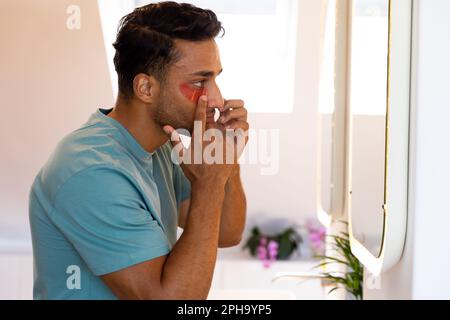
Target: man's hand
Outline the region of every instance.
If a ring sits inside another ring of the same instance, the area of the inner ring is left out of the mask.
[[[226,135],[226,132],[231,130],[240,135],[244,135],[244,143],[240,146],[236,138],[234,142],[235,143],[236,161],[241,156],[244,149],[248,142],[249,138],[248,136],[249,124],[247,120],[248,116],[248,112],[244,105],[244,101],[240,100],[225,100],[223,107],[218,109],[220,113],[220,117],[215,122],[215,112],[216,108],[207,108],[206,129],[212,129],[210,128],[218,129]]]
[[[174,128],[166,125],[163,129],[170,137],[173,146],[180,150],[179,158],[184,159],[186,154],[190,154],[189,160],[190,158],[192,163],[196,157],[201,156],[201,164],[187,163],[182,163],[181,166],[186,176],[191,182],[193,185],[199,182],[203,184],[208,183],[212,183],[212,185],[225,185],[233,170],[232,166],[226,163],[226,159],[225,156],[221,164],[206,164],[203,158],[203,151],[212,144],[216,144],[224,141],[225,140],[219,141],[215,139],[212,141],[205,141],[204,137],[206,129],[211,129],[211,126],[207,126],[207,96],[201,96],[198,102],[195,115],[194,128],[201,126],[201,130],[199,131],[194,129],[192,136],[191,143],[188,149],[184,148],[181,142],[180,136]],[[221,139],[225,139],[224,135]],[[200,150],[196,149],[200,146]]]
[[[183,233],[168,255],[160,257],[102,276],[103,280],[116,296],[122,299],[189,299],[206,299],[211,285],[219,243],[220,224],[223,205],[228,181],[233,170],[232,165],[206,164],[202,160],[202,164],[182,164],[183,171],[192,183],[192,189],[188,212]],[[194,156],[196,145],[206,147],[217,141],[205,142],[203,136],[205,131],[207,102],[206,97],[202,97],[199,101],[196,111],[195,120],[201,122],[202,128],[200,133],[194,131],[189,149],[182,149],[182,153],[189,152]],[[164,129],[166,133],[171,135],[173,145],[180,147],[181,141],[175,129],[167,125]]]

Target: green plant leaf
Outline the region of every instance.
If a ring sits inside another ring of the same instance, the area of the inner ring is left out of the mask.
[[[335,251],[337,256],[315,256],[324,260],[324,262],[315,267],[318,268],[331,264],[340,264],[346,266],[347,272],[332,273],[322,273],[324,279],[334,284],[342,285],[345,290],[353,295],[357,299],[362,299],[362,295],[363,289],[362,290],[363,276],[363,268],[360,262],[352,253],[348,233],[342,232],[336,235],[326,235],[327,245]],[[328,293],[330,293],[340,288],[337,286]]]

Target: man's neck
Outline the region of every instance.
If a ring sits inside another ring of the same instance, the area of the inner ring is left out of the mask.
[[[108,116],[119,122],[123,126],[124,126],[137,141],[146,151],[151,153],[167,142],[168,138],[160,126],[154,121],[154,117],[151,111],[146,106],[130,101],[126,101],[122,98],[118,98],[115,107]]]

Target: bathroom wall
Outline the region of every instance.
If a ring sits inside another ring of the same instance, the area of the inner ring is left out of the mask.
[[[273,163],[277,162],[277,171],[272,175],[261,175],[261,172],[268,168],[269,164],[251,165],[243,165],[242,172],[243,182],[247,193],[249,221],[248,227],[266,220],[279,220],[281,224],[289,223],[286,221],[300,222],[315,216],[316,208],[315,202],[316,196],[316,170],[317,126],[318,119],[317,111],[319,66],[321,57],[320,51],[322,30],[323,0],[318,1],[298,0],[299,23],[297,33],[297,46],[295,96],[293,112],[289,114],[277,113],[250,113],[249,121],[253,130],[279,130],[279,145],[275,150],[269,142],[267,146],[272,154]],[[99,4],[102,11],[102,22],[105,28],[115,27],[119,18],[126,12],[130,11],[130,1],[124,0],[115,0],[115,6],[108,5],[109,0],[99,0]],[[108,55],[112,57],[114,51],[111,44],[115,39],[107,32],[105,36]],[[265,90],[270,90],[272,82],[281,82],[285,79],[273,79],[267,78],[267,87],[260,91],[263,96]],[[260,77],[264,77],[264,66],[262,64]],[[269,223],[276,229],[281,225]],[[231,67],[225,64],[225,71]],[[250,106],[255,110],[259,106]],[[112,59],[109,57],[110,67]]]
[[[0,163],[0,256],[2,274],[0,282],[9,284],[0,291],[0,299],[31,299],[31,266],[28,218],[28,192],[35,176],[62,137],[82,124],[99,106],[111,106],[114,101],[108,70],[99,14],[96,1],[86,0],[42,0],[37,2],[22,0],[2,0],[0,4],[0,43],[4,44],[0,53],[0,85],[1,91],[0,144],[3,148]],[[320,56],[320,18],[322,6],[320,1],[300,0],[299,5],[298,47],[297,52],[295,105],[293,114],[250,114],[250,121],[254,129],[280,129],[279,173],[271,176],[260,176],[261,166],[243,166],[243,181],[247,191],[249,222],[266,217],[291,220],[299,222],[315,215],[316,152],[318,80]],[[70,5],[80,6],[81,29],[69,30],[66,23],[73,13],[66,13]],[[283,81],[278,78],[270,81]]]
[[[23,250],[15,246],[7,239],[16,238],[25,246],[30,244],[19,239],[28,238],[27,203],[28,191],[34,177],[61,137],[81,125],[98,106],[112,106],[114,100],[109,76],[96,1],[86,0],[42,0],[38,2],[22,0],[1,0],[0,5],[0,43],[5,44],[0,52],[0,109],[2,113],[0,120],[0,144],[3,150],[0,165],[0,250],[15,252]],[[264,166],[244,166],[242,176],[247,193],[249,220],[249,226],[260,218],[288,219],[299,222],[316,215],[316,189],[318,116],[317,112],[320,53],[321,20],[323,13],[323,1],[299,0],[299,17],[294,112],[290,114],[249,114],[252,129],[279,129],[279,171],[276,175],[264,176],[259,173]],[[412,277],[412,248],[425,257],[427,245],[431,245],[431,238],[425,238],[424,247],[408,245],[408,253],[400,266],[385,278],[391,287],[383,282],[383,288],[394,290],[378,291],[382,295],[413,296],[407,280]],[[435,128],[432,111],[440,110],[441,114],[435,116],[441,122],[449,111],[444,109],[444,104],[433,106],[427,104],[427,108],[422,107],[419,150],[442,152],[441,149],[429,150],[435,144],[426,142],[427,133],[441,130],[448,135],[448,127]],[[70,14],[66,13],[69,5],[78,5],[81,10],[81,29],[70,31],[66,24]],[[445,159],[420,158],[420,177],[427,188],[437,182],[425,175],[429,160],[444,162]],[[442,92],[432,92],[438,87],[427,84],[422,89],[422,104],[430,98],[445,98],[449,101],[448,93]],[[427,189],[420,189],[421,196],[414,205],[422,208],[436,196]],[[421,240],[429,229],[443,227],[433,222],[429,225],[421,221],[423,230],[413,237]],[[434,84],[434,79],[429,76],[427,61],[422,60],[423,80]],[[436,210],[430,213],[423,211],[423,219],[443,212]],[[423,262],[417,265],[418,270],[428,270],[430,266]],[[436,46],[439,42],[436,35],[426,41]],[[427,0],[444,6],[445,0]],[[0,292],[0,297],[9,298],[9,292]],[[439,72],[446,70],[440,65],[435,65]],[[442,80],[449,80],[447,75],[441,73]],[[438,251],[450,248],[437,245]],[[439,147],[446,144],[443,137]],[[15,269],[12,264],[7,270]],[[426,49],[428,55],[434,54]]]
[[[9,44],[2,49],[0,62],[2,95],[1,142],[6,155],[0,161],[0,227],[27,235],[27,200],[29,187],[36,173],[46,160],[56,144],[64,135],[82,124],[98,106],[110,106],[113,102],[111,86],[108,76],[97,5],[94,1],[40,1],[39,3],[7,0],[1,2],[1,42]],[[267,165],[243,167],[243,178],[248,196],[250,223],[254,217],[270,217],[300,221],[315,215],[315,198],[318,78],[320,57],[320,19],[322,7],[321,1],[301,0],[299,4],[298,46],[297,51],[295,106],[293,114],[250,114],[250,121],[253,129],[280,129],[280,137],[278,174],[270,176],[261,176],[261,168]],[[66,13],[68,5],[78,5],[81,10],[81,30],[69,30],[66,25],[70,14]],[[269,81],[282,81],[277,78]]]
[[[34,178],[40,168],[47,159],[57,143],[64,135],[80,126],[98,106],[110,105],[113,101],[111,85],[109,78],[96,2],[89,0],[42,0],[38,1],[16,0],[1,0],[0,5],[0,84],[0,144],[1,148],[0,167],[0,278],[0,299],[32,299],[32,262],[30,237],[28,223],[28,192]],[[80,29],[68,30],[66,20],[72,16],[66,11],[70,5],[79,5],[81,22]]]
[[[108,73],[97,6],[96,1],[84,0],[42,0],[38,1],[16,0],[1,0],[0,5],[0,70],[0,111],[0,143],[1,147],[0,172],[0,241],[7,237],[28,237],[28,192],[34,178],[40,168],[49,156],[58,141],[66,134],[84,123],[97,107],[112,104],[113,100],[112,91]],[[80,29],[69,30],[67,23],[69,18],[69,26],[76,26],[75,20],[71,20],[72,12],[67,13],[68,8],[73,5],[80,6]]]
[[[450,277],[446,274],[450,268],[450,208],[448,204],[450,173],[450,150],[449,146],[450,132],[449,120],[450,116],[450,59],[450,2],[446,0],[415,0],[414,5],[414,28],[413,97],[411,127],[411,151],[408,229],[406,246],[401,262],[392,269],[381,275],[380,279],[370,282],[371,290],[366,288],[364,296],[368,299],[450,299]]]
[[[250,124],[253,129],[279,129],[279,173],[275,175],[264,176],[260,174],[261,170],[266,165],[256,166],[244,166],[242,175],[247,194],[249,207],[249,224],[258,219],[267,217],[285,219],[301,222],[316,215],[317,138],[318,126],[318,110],[319,76],[321,57],[321,43],[323,7],[323,1],[299,0],[299,6],[296,75],[294,105],[294,110],[292,114],[249,114]],[[283,79],[268,79],[268,81],[283,81]]]

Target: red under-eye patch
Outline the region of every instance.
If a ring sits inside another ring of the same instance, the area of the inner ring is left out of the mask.
[[[183,84],[180,86],[180,90],[185,97],[190,101],[194,103],[198,103],[199,98],[203,95],[207,94],[207,92],[206,88],[196,88],[191,85],[187,84]]]

